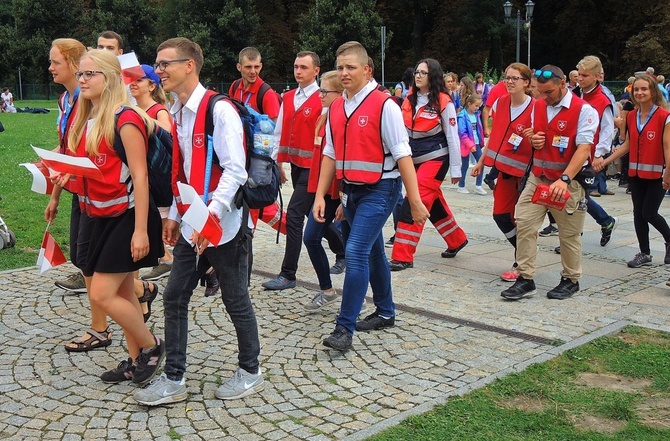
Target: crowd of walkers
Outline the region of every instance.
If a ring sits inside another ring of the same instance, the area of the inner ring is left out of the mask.
[[[582,233],[587,212],[601,227],[601,246],[607,246],[618,221],[592,199],[608,192],[601,182],[609,164],[620,163],[631,195],[635,230],[640,250],[627,265],[634,268],[652,263],[649,224],[663,235],[666,252],[663,263],[670,263],[670,228],[658,209],[670,185],[670,137],[668,104],[652,71],[634,75],[627,100],[619,104],[603,84],[603,67],[597,56],[585,56],[569,75],[553,64],[535,70],[519,62],[508,66],[498,84],[488,84],[480,73],[473,78],[444,72],[437,59],[424,58],[406,72],[392,93],[374,80],[372,60],[360,42],[345,42],[336,51],[336,70],[322,73],[318,53],[299,51],[293,67],[298,87],[279,95],[261,80],[262,56],[254,47],[241,49],[237,66],[242,78],[230,86],[229,95],[275,123],[273,156],[280,165],[282,183],[291,180],[293,191],[285,213],[277,203],[258,211],[236,203],[236,193],[247,180],[244,126],[233,102],[204,87],[199,78],[205,58],[199,45],[185,38],[172,38],[159,45],[153,65],[142,65],[143,75],[126,87],[117,55],[124,51],[121,36],[108,30],[98,38],[96,50],[68,37],[55,40],[50,51],[50,74],[66,89],[59,101],[59,153],[90,158],[105,176],[105,183],[86,177],[57,174],[50,176],[56,185],[44,214],[47,221],[55,219],[63,188],[72,194],[70,237],[71,261],[80,271],[56,286],[85,290],[89,296],[91,328],[64,347],[79,352],[110,346],[112,339],[108,316],[122,328],[129,355],[99,377],[109,383],[131,381],[139,386],[132,396],[139,403],[152,406],[185,400],[190,300],[199,281],[207,286],[207,296],[220,293],[238,342],[238,368],[214,393],[220,399],[236,399],[261,391],[264,386],[258,325],[249,293],[253,235],[258,218],[286,236],[284,257],[277,276],[261,285],[269,291],[295,288],[302,242],[319,280],[319,293],[304,301],[305,314],[328,310],[327,305],[339,305],[332,332],[322,340],[325,347],[344,352],[353,346],[353,333],[379,330],[396,324],[390,271],[410,270],[425,223],[429,220],[447,245],[442,257],[452,259],[468,244],[468,235],[458,224],[441,187],[446,177],[464,194],[468,174],[475,180],[474,193],[485,196],[484,182],[493,193],[492,218],[514,249],[502,279],[514,283],[500,294],[512,302],[534,293],[538,235],[558,235],[562,267],[558,284],[546,294],[549,299],[566,299],[578,293],[582,268]],[[173,134],[172,185],[174,200],[170,207],[158,207],[150,193],[147,151],[156,124]],[[188,209],[177,182],[189,184],[207,204],[209,212],[223,230],[219,243],[211,243],[195,226],[181,220]],[[163,297],[165,339],[152,335],[146,324],[159,291],[155,281],[167,276]],[[382,230],[392,212],[396,221],[390,260],[386,256]],[[373,294],[372,312],[359,319],[369,287]],[[334,287],[330,275],[345,272],[341,294]],[[327,238],[336,262],[331,266],[321,239]],[[550,226],[541,229],[548,214]]]

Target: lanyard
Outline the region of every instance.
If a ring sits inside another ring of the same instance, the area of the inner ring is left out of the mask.
[[[80,88],[78,85],[75,90],[73,99],[71,105],[69,102],[69,92],[66,90],[64,98],[64,104],[63,102],[64,108],[62,116],[61,114],[60,127],[60,133],[63,138],[66,134],[67,124],[73,107],[75,102],[77,101],[80,90]]]

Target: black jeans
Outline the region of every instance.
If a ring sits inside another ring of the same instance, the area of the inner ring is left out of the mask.
[[[190,299],[199,279],[210,266],[214,268],[220,283],[224,306],[235,328],[238,345],[238,359],[239,367],[251,373],[258,372],[260,347],[257,323],[253,307],[249,297],[247,276],[249,234],[241,232],[232,240],[217,247],[208,247],[201,256],[196,269],[196,254],[193,248],[181,235],[173,251],[174,261],[164,296],[166,357],[165,373],[170,380],[182,380],[186,367],[186,356],[188,337],[188,319]]]
[[[670,229],[664,217],[658,212],[665,195],[665,191],[662,186],[662,179],[644,179],[637,177],[629,177],[629,187],[633,204],[634,224],[635,230],[639,245],[640,251],[645,254],[650,254],[649,229],[649,223],[661,233],[666,243],[670,243]]]

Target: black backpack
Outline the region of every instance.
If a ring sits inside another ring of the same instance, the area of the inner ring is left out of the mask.
[[[252,149],[259,116],[256,112],[252,112],[241,102],[224,94],[216,94],[211,97],[207,106],[205,124],[205,134],[209,136],[213,135],[213,110],[215,103],[222,99],[226,99],[237,111],[243,124],[245,150],[246,154],[246,171],[250,169],[251,161],[263,161],[264,166],[272,169],[272,177],[271,182],[265,185],[251,186],[248,180],[238,191],[235,201],[236,207],[241,208],[245,203],[249,209],[261,209],[275,203],[278,197],[281,182],[278,165],[272,158],[254,153]],[[220,167],[218,159],[214,151],[214,162]]]
[[[173,143],[171,133],[162,128],[156,122],[153,133],[148,134],[148,148],[147,155],[148,177],[151,197],[157,207],[168,207],[172,205],[173,199],[173,194],[171,185],[172,167],[172,153]],[[118,131],[115,127],[115,139],[113,148],[122,161],[127,165],[127,157]],[[125,108],[115,116],[118,127],[118,119],[123,112],[130,109]],[[129,177],[127,183],[131,178]]]

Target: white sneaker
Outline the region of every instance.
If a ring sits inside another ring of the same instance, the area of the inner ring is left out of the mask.
[[[185,377],[178,381],[169,380],[164,373],[159,377],[155,378],[145,389],[139,389],[134,392],[133,397],[137,402],[149,406],[154,406],[158,405],[179,402],[187,399],[187,394],[185,384]]]
[[[264,386],[264,380],[260,368],[257,374],[251,374],[239,367],[236,372],[231,379],[230,379],[215,391],[215,396],[220,399],[235,399],[244,397],[263,390]]]
[[[469,191],[464,187],[458,187],[457,190],[458,193],[465,194],[469,194]]]
[[[308,303],[304,305],[305,310],[312,312],[316,311],[333,302],[338,298],[338,294],[335,292],[329,293],[321,291],[313,297],[313,299]]]
[[[487,195],[488,193],[481,187],[483,186],[475,186],[474,192],[477,194],[482,195]]]

